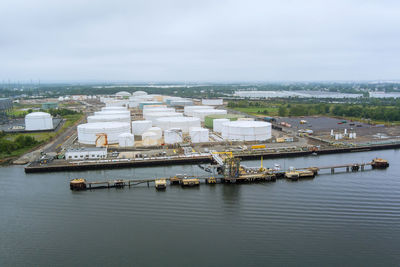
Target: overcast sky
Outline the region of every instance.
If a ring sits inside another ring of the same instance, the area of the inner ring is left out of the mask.
[[[221,0],[141,0],[111,0],[107,1],[99,0],[0,0],[0,80],[78,81],[168,81],[195,82],[254,81],[355,80],[400,79],[400,1],[370,0],[245,0],[241,1]]]

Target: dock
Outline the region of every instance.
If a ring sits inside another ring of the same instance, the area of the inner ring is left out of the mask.
[[[33,162],[24,168],[25,173],[56,172],[63,171],[75,171],[104,169],[125,168],[139,167],[160,166],[209,163],[222,165],[223,161],[220,156],[210,153],[202,153],[197,155],[183,156],[159,157],[132,159],[118,159],[96,160],[87,160],[75,162],[63,160],[57,160],[44,164],[37,162]],[[259,159],[262,157],[270,159],[277,158],[292,157],[309,156],[316,153],[313,151],[281,151],[277,152],[261,151],[254,151],[250,152],[233,152],[233,156],[244,160],[247,159]],[[350,153],[377,150],[399,148],[400,145],[376,145],[372,146],[352,148],[331,148],[321,149],[316,152],[318,155],[322,155],[340,153]]]
[[[373,169],[384,169],[389,167],[389,163],[387,160],[375,158],[371,162],[363,163],[354,163],[329,166],[297,168],[286,171],[276,171],[269,169],[258,168],[254,171],[255,168],[240,167],[240,171],[237,176],[225,175],[222,177],[196,176],[178,176],[163,178],[135,179],[130,179],[126,180],[122,179],[118,179],[106,181],[87,181],[82,178],[72,179],[70,182],[70,189],[75,191],[111,188],[116,188],[133,187],[144,183],[149,188],[151,184],[158,190],[165,190],[168,184],[171,186],[180,185],[183,187],[189,187],[198,186],[201,184],[206,184],[211,185],[227,183],[231,184],[268,182],[272,182],[278,179],[283,178],[294,181],[304,178],[314,178],[322,170],[330,170],[330,174],[335,174],[335,171],[354,172],[364,171],[368,165]],[[232,166],[228,167],[231,171]]]

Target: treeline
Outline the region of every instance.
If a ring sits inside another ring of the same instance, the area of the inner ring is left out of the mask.
[[[53,117],[57,116],[61,116],[62,117],[68,115],[73,115],[82,113],[82,111],[80,112],[75,111],[68,109],[63,108],[59,109],[51,109],[44,111],[50,113]]]
[[[5,134],[2,132],[0,132],[0,150],[1,152],[6,154],[10,154],[14,151],[20,149],[32,147],[40,143],[40,142],[35,139],[35,138],[30,136],[20,135],[12,141],[5,138]]]
[[[177,95],[177,96],[198,98],[207,97],[222,97],[233,94],[237,90],[279,91],[322,91],[348,93],[362,93],[368,91],[373,91],[377,90],[387,92],[400,92],[400,87],[399,83],[392,83],[388,82],[380,83],[365,83],[361,82],[349,83],[308,82],[307,82],[293,82],[289,83],[270,83],[248,84],[241,85],[239,84],[225,84],[185,85],[176,86],[172,85],[169,87],[155,85],[151,87],[145,86],[120,86],[113,84],[102,84],[98,86],[88,84],[84,85],[60,84],[43,84],[39,86],[21,85],[15,87],[23,88],[24,92],[12,89],[6,85],[0,86],[0,97],[7,97],[20,95],[33,96],[40,96],[54,97],[66,95],[87,95],[114,94],[120,91],[125,91],[132,92],[140,90],[152,94]]]
[[[383,102],[383,103],[376,102],[374,106],[370,103],[356,104],[345,103],[347,104],[339,103],[294,103],[280,102],[246,101],[242,100],[242,101],[229,102],[227,107],[234,108],[250,108],[259,107],[260,109],[258,113],[265,115],[270,115],[268,111],[264,108],[275,106],[278,108],[278,115],[282,117],[289,116],[302,116],[325,115],[345,117],[351,117],[389,122],[400,121],[400,104],[390,106]]]

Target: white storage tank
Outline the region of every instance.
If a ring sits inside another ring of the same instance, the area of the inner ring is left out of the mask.
[[[194,110],[209,109],[214,109],[214,107],[210,106],[201,106],[195,105],[193,106],[185,106],[184,109],[184,115],[189,116],[193,116],[193,112]]]
[[[162,129],[158,127],[152,127],[146,132],[151,132],[155,133],[158,139],[161,139],[162,137]]]
[[[129,98],[129,100],[128,104],[130,108],[136,108],[138,107],[140,102],[145,101],[151,101],[152,99],[153,98],[147,95],[143,95],[141,96],[133,96]]]
[[[155,108],[147,109],[143,109],[143,115],[144,117],[150,113],[158,112],[158,113],[162,112],[166,112],[170,113],[171,112],[175,112],[175,109],[173,108],[168,108],[164,107],[166,108],[160,107],[162,108]]]
[[[136,121],[132,121],[132,133],[135,135],[141,135],[145,132],[149,130],[152,126],[152,122],[148,120],[140,120]]]
[[[146,92],[142,91],[136,91],[132,93],[132,96],[145,96],[148,94]]]
[[[132,95],[128,92],[126,91],[119,91],[121,92],[117,92],[115,95],[118,97],[128,97]]]
[[[155,132],[144,132],[142,136],[142,144],[145,146],[152,146],[159,145],[160,143],[160,139]]]
[[[119,115],[123,114],[131,116],[130,115],[130,111],[128,110],[106,110],[104,111],[100,111],[94,112],[94,115],[97,116],[110,115],[114,115],[119,114]]]
[[[99,115],[89,116],[87,117],[87,121],[88,123],[103,122],[126,122],[130,123],[131,120],[130,115],[124,114],[112,114],[108,115]]]
[[[164,130],[168,130],[173,128],[177,129],[181,129],[184,133],[188,133],[191,126],[192,127],[200,127],[201,123],[199,118],[191,117],[186,117],[180,116],[182,117],[165,117],[159,118],[155,120],[154,125],[159,127]]]
[[[193,110],[192,115],[193,113],[193,117],[197,117],[200,118],[201,121],[204,121],[205,117],[209,115],[218,114],[227,114],[227,112],[226,110],[208,109],[202,109],[198,110]]]
[[[222,119],[214,119],[213,122],[213,131],[216,132],[220,133],[222,132],[223,124],[227,122],[230,122],[230,119],[220,118]]]
[[[96,134],[107,134],[107,142],[110,144],[116,144],[120,141],[118,138],[120,134],[125,133],[130,133],[130,123],[122,122],[109,122],[107,123],[91,123],[81,124],[77,126],[78,134],[78,141],[83,144],[95,145],[96,140],[97,138]]]
[[[168,103],[172,106],[191,106],[193,105],[193,101],[191,100],[185,99],[181,99],[179,100],[172,100]]]
[[[41,112],[34,112],[27,114],[25,117],[25,130],[30,131],[46,130],[53,129],[53,122],[52,117],[49,113]]]
[[[129,147],[133,147],[134,145],[134,135],[130,133],[123,133],[118,136],[119,141],[119,147],[124,148]]]
[[[182,130],[180,129],[171,129],[169,130],[165,130],[164,133],[164,143],[167,144],[173,144],[180,143],[183,141],[183,137]]]
[[[198,143],[209,142],[209,130],[204,128],[198,127],[194,127],[190,128],[189,132],[191,139],[192,143]]]
[[[222,137],[227,140],[253,141],[263,141],[271,139],[272,135],[271,130],[271,123],[258,121],[231,121],[223,124],[222,131]]]
[[[103,107],[102,106],[101,111],[113,111],[117,110],[122,111],[127,111],[127,108],[122,106],[111,106],[107,107]]]
[[[126,100],[109,100],[105,102],[105,103],[107,107],[116,106],[122,107],[123,106],[128,106],[128,101]]]
[[[202,103],[203,105],[207,105],[214,106],[223,105],[223,99],[202,99]]]
[[[159,108],[168,108],[167,105],[146,105],[144,106],[143,107],[143,111],[145,110]]]
[[[182,113],[170,112],[152,112],[147,114],[143,117],[147,120],[149,120],[153,122],[154,125],[156,121],[156,119],[163,117],[182,117],[183,115]]]
[[[254,118],[238,118],[237,121],[254,121]]]

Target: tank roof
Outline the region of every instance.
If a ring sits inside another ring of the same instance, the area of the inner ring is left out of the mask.
[[[43,117],[43,116],[47,117],[51,117],[52,116],[48,113],[44,112],[34,112],[27,114],[26,117]]]

